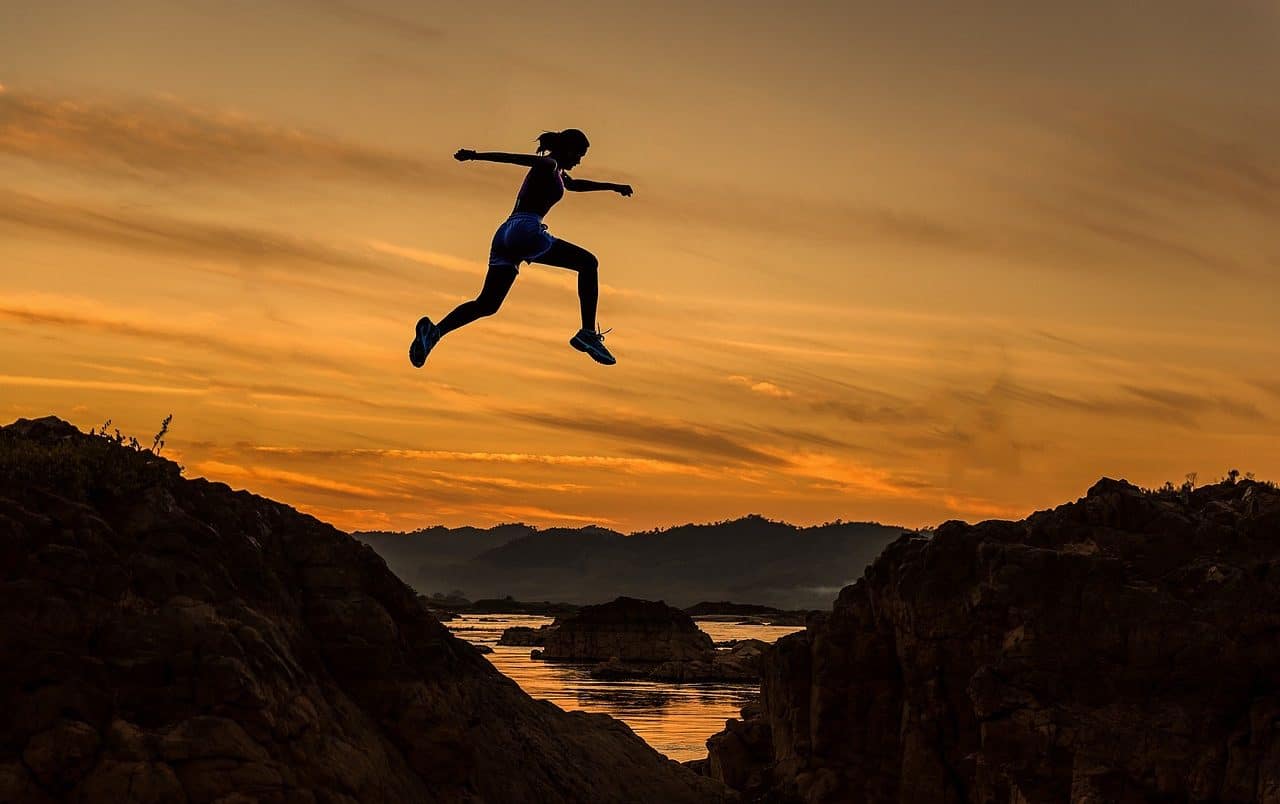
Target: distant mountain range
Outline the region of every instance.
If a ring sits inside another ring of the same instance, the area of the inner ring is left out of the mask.
[[[908,529],[874,523],[837,523],[803,528],[753,515],[737,520],[705,525],[688,525],[627,535],[600,527],[538,529],[527,525],[503,525],[488,529],[435,527],[413,532],[359,532],[352,534],[375,548],[400,577],[424,594],[459,592],[470,598],[512,596],[521,600],[552,600],[588,605],[626,595],[685,607],[704,600],[734,600],[791,609],[828,608],[840,588],[856,579],[883,548]]]

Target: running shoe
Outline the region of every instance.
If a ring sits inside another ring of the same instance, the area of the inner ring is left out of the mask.
[[[572,347],[588,354],[597,362],[606,365],[616,365],[616,359],[603,344],[603,336],[612,330],[593,332],[584,328],[579,330],[569,342]]]
[[[409,348],[409,360],[415,368],[423,367],[429,353],[442,336],[438,326],[431,321],[429,317],[424,317],[417,322],[416,329],[416,335]]]

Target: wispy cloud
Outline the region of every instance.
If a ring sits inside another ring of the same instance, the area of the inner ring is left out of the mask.
[[[968,495],[949,493],[943,497],[946,507],[957,514],[986,519],[992,518],[1003,519],[1016,519],[1026,516],[1028,512],[1025,507],[1006,505],[979,497]]]
[[[185,395],[203,393],[198,389],[187,388],[172,386],[103,380],[0,374],[0,385],[52,388],[61,388],[71,390],[99,390],[162,395]]]
[[[813,446],[836,450],[846,450],[855,449],[854,445],[844,440],[834,437],[830,433],[816,432],[802,428],[771,425],[756,428],[760,433],[769,439],[777,439],[784,443],[804,443]]]
[[[249,178],[260,184],[263,178],[287,175],[296,178],[353,180],[420,187],[461,180],[445,153],[431,160],[388,151],[299,128],[266,123],[235,112],[203,109],[168,98],[77,98],[48,96],[9,88],[0,92],[0,153],[95,172],[196,177],[220,181]]]
[[[1248,212],[1272,216],[1280,211],[1280,152],[1276,147],[1275,133],[1280,130],[1280,117],[1256,107],[1246,108],[1200,103],[1190,110],[1184,103],[1177,111],[1110,107],[1087,112],[1079,123],[1096,155],[1096,169],[1104,187],[1168,199],[1199,207],[1214,208],[1226,204]]]
[[[436,42],[445,35],[442,29],[408,17],[378,10],[372,2],[355,3],[344,0],[308,0],[304,3],[298,3],[309,11],[318,10],[344,22],[360,25],[381,33],[385,33],[411,40],[419,44],[430,44]],[[427,8],[427,6],[410,6],[414,8]]]
[[[777,192],[768,195],[747,193],[736,187],[677,181],[669,187],[652,191],[653,201],[640,209],[638,213],[688,223],[733,230],[748,228],[756,234],[827,244],[876,241],[918,248],[965,253],[987,253],[997,248],[1000,241],[996,230],[969,223],[951,221],[918,209],[879,207],[856,202],[823,200]]]
[[[743,464],[778,467],[786,465],[786,460],[740,441],[727,431],[697,425],[622,414],[604,416],[588,413],[578,416],[567,416],[546,412],[514,411],[509,415],[527,422],[560,430],[608,436],[638,444],[647,448],[664,447],[704,459],[720,459]]]
[[[1005,164],[1023,167],[1007,173],[959,173],[949,179],[963,184],[976,201],[971,211],[938,212],[922,201],[908,208],[788,195],[786,190],[752,194],[737,187],[678,181],[658,191],[639,213],[711,227],[739,230],[747,220],[756,234],[809,243],[879,245],[900,248],[930,260],[951,257],[996,257],[1017,270],[1162,276],[1173,268],[1255,276],[1275,253],[1258,255],[1252,242],[1239,254],[1212,229],[1195,223],[1206,211],[1233,211],[1251,217],[1258,237],[1280,209],[1280,152],[1274,145],[1280,121],[1267,113],[1223,106],[1192,117],[1183,108],[1137,112],[1085,102],[1074,112],[1048,108],[1037,119],[1048,141],[1033,145],[1022,141],[1010,150]]]
[[[755,393],[779,399],[786,399],[794,396],[793,392],[782,387],[771,381],[754,379],[743,375],[730,375],[729,381],[745,387]]]
[[[404,274],[370,255],[338,249],[310,239],[294,237],[267,230],[172,217],[167,215],[53,200],[7,191],[0,191],[0,225],[44,233],[60,239],[68,238],[155,253],[172,254],[229,264],[243,270],[266,266],[305,264],[311,270],[324,267],[337,268],[362,274],[402,278]]]
[[[896,478],[891,472],[840,456],[814,452],[793,453],[787,456],[787,474],[821,481],[826,487],[853,494],[892,497],[925,497],[925,490],[934,491],[930,485]]]
[[[1143,400],[1149,400],[1165,408],[1171,412],[1187,413],[1196,412],[1221,412],[1237,418],[1253,421],[1266,421],[1269,417],[1265,414],[1253,403],[1220,395],[1206,395],[1174,389],[1123,385],[1124,389],[1129,393]]]
[[[935,420],[936,416],[920,404],[904,400],[899,404],[889,404],[884,402],[846,398],[827,398],[813,401],[810,406],[814,412],[831,415],[859,424],[922,424]]]
[[[313,460],[326,460],[343,461],[353,459],[401,459],[422,461],[461,462],[474,462],[496,464],[539,465],[602,469],[638,474],[700,474],[697,470],[684,464],[652,459],[599,455],[475,452],[403,449],[357,449],[329,450],[288,447],[252,446],[253,451],[266,454],[295,456]]]
[[[1255,380],[1250,383],[1259,388],[1276,397],[1280,397],[1280,380]]]
[[[508,522],[520,521],[560,523],[594,524],[607,525],[615,523],[615,519],[598,516],[583,515],[566,512],[557,511],[535,506],[520,506],[502,505],[493,508],[491,516],[496,515],[494,521]]]
[[[261,340],[240,340],[206,328],[179,325],[173,322],[156,320],[131,310],[112,311],[74,297],[57,296],[33,301],[0,297],[0,317],[35,325],[125,336],[173,346],[192,352],[210,352],[245,363],[260,365],[282,362],[303,362],[343,374],[352,374],[352,368],[346,361],[338,360],[318,350],[301,349],[295,345],[282,345],[279,350],[272,352],[263,350]]]
[[[373,239],[367,245],[375,252],[401,258],[423,265],[476,276],[484,276],[488,270],[487,263],[476,259],[468,259],[445,253]],[[568,271],[548,270],[544,266],[537,270],[522,271],[522,282],[576,292],[576,275]],[[601,281],[598,289],[605,296],[620,296],[646,299],[652,301],[658,297],[622,289]]]
[[[376,499],[407,498],[403,494],[391,492],[384,488],[377,488],[338,481],[331,478],[305,473],[258,466],[248,467],[212,460],[197,462],[192,468],[195,473],[225,482],[245,482],[254,483],[269,482],[298,488],[360,499]]]
[[[1170,266],[1237,276],[1260,276],[1267,259],[1277,256],[1256,251],[1280,206],[1280,150],[1275,146],[1280,120],[1275,114],[1225,103],[1211,104],[1186,100],[1176,108],[1155,103],[1148,108],[1119,107],[1094,101],[1044,109],[1037,119],[1048,142],[1031,177],[1007,178],[1003,186],[1040,232],[1044,244],[1079,267],[1116,266],[1127,272],[1167,276]],[[1232,237],[1219,227],[1203,225],[1207,216],[1216,221],[1233,216]],[[1238,237],[1253,231],[1253,239]]]

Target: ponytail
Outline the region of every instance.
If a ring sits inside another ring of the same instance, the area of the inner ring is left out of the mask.
[[[545,131],[536,138],[538,145],[536,152],[540,154],[547,153],[553,155],[563,153],[568,150],[578,150],[585,151],[589,144],[586,135],[579,129],[567,129],[562,131]]]
[[[554,152],[559,150],[558,146],[562,141],[562,133],[547,131],[539,135],[536,139],[538,146],[536,152],[540,154]]]

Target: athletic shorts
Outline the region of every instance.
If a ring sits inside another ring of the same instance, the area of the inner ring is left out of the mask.
[[[520,261],[531,262],[548,251],[555,242],[555,237],[549,234],[540,216],[532,213],[514,213],[499,226],[492,241],[489,262],[490,267],[507,266],[519,269]]]

